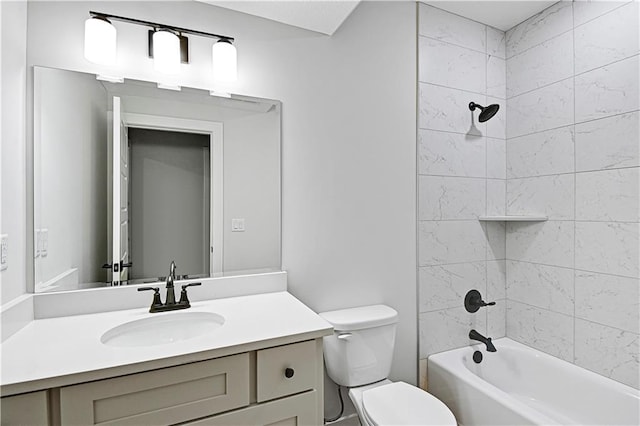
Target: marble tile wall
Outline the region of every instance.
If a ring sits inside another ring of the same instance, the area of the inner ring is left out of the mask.
[[[545,223],[510,223],[506,228],[506,335],[516,340],[631,386],[639,388],[640,310],[639,220],[640,216],[640,167],[639,1],[583,1],[558,3],[506,32],[506,214],[541,214],[550,217]]]
[[[503,215],[506,209],[507,178],[506,161],[506,45],[504,32],[424,4],[419,4],[419,65],[418,194],[419,322],[421,371],[426,368],[425,358],[430,354],[470,345],[468,334],[473,327],[483,334],[496,338],[506,335],[506,296],[505,227],[503,223],[482,224],[477,217],[488,214]],[[497,300],[496,306],[469,315],[463,307],[465,293],[474,288],[479,290],[487,301]],[[471,112],[467,105],[472,101],[482,105],[497,103],[502,107],[497,115],[485,124],[477,121],[479,111]]]

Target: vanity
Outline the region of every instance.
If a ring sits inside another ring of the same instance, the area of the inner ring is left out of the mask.
[[[286,273],[281,271],[281,102],[230,93],[220,97],[208,89],[183,87],[179,91],[163,89],[153,81],[97,79],[95,74],[33,65],[33,136],[27,160],[33,171],[33,187],[26,193],[34,208],[27,217],[27,251],[33,250],[33,259],[27,259],[27,294],[0,309],[2,332],[0,387],[2,425],[133,425],[154,424],[225,425],[323,425],[323,363],[322,338],[332,332],[331,326],[288,292]],[[190,308],[177,311],[149,313],[153,297],[163,296],[168,263],[175,286],[203,283],[189,290]]]
[[[286,425],[323,423],[323,370],[322,337],[332,332],[331,326],[285,290],[217,299],[192,301],[192,307],[186,310],[151,314],[148,307],[36,319],[2,343],[2,424],[57,425],[107,424],[112,425],[169,424],[209,425]],[[183,333],[179,330],[181,324],[194,323]],[[134,292],[133,287],[114,290]],[[199,330],[198,322],[206,323]]]

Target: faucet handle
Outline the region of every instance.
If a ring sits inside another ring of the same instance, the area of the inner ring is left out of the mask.
[[[163,305],[160,295],[160,289],[157,287],[141,287],[136,290],[139,291],[150,291],[150,290],[154,291],[154,294],[152,303],[150,308],[150,312],[154,312],[156,308]]]
[[[182,287],[182,290],[184,290],[189,287],[194,286],[199,286],[202,284],[199,282],[195,282],[197,283],[191,283],[180,286]]]
[[[178,303],[187,305],[187,307],[190,307],[190,301],[188,300],[187,289],[189,287],[195,286],[199,286],[202,284],[199,282],[195,283],[191,283],[187,284],[181,286],[182,288],[180,299]]]
[[[483,301],[480,292],[472,288],[466,295],[464,301],[464,305],[467,312],[473,313],[478,311],[482,307],[488,306],[492,306],[496,304],[496,302],[490,302],[488,303]]]

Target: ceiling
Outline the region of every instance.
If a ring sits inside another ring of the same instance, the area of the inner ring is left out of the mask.
[[[283,23],[329,35],[333,34],[347,18],[359,3],[361,0],[289,0],[285,1],[227,0],[198,0],[206,3]]]
[[[466,0],[450,0],[448,1],[426,1],[426,3],[442,9],[502,30],[507,31],[528,18],[549,7],[558,1],[490,1],[478,0],[474,1]]]
[[[333,34],[347,18],[360,2],[359,0],[216,0],[197,0],[202,2],[260,17],[329,35]],[[424,2],[442,9],[505,31],[552,5],[557,1],[527,0],[486,1],[482,0],[449,0],[445,1],[426,1]]]

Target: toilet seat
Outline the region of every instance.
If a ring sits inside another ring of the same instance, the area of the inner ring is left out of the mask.
[[[432,395],[423,390],[403,382],[396,382],[366,390],[362,394],[363,413],[369,423],[374,426],[403,425],[457,425],[455,418],[446,405]]]

